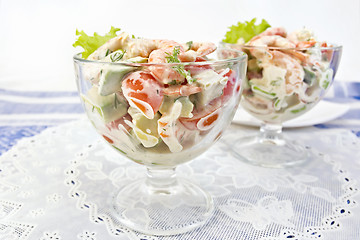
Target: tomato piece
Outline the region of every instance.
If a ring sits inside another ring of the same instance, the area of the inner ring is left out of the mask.
[[[110,132],[112,129],[117,130],[119,129],[119,125],[122,125],[126,131],[127,130],[129,132],[131,128],[128,124],[125,123],[125,120],[132,121],[131,115],[127,114],[126,115],[116,120],[109,122],[106,126]]]
[[[209,69],[212,69],[210,65],[186,65],[185,68],[185,70],[189,71],[192,76],[197,74],[201,72],[202,71]],[[195,61],[196,62],[201,62],[208,61],[205,58],[201,57],[197,57]]]
[[[330,62],[333,57],[333,50],[329,49],[325,49],[327,50],[323,50],[321,51],[323,55],[326,59],[325,60]],[[327,43],[326,42],[322,42],[320,46],[324,48],[325,48],[329,47]]]
[[[236,72],[230,69],[229,72],[224,75],[224,76],[228,77],[228,81],[223,90],[222,101],[224,103],[228,101],[233,95],[239,93],[241,89],[240,88],[240,84],[236,84]],[[235,88],[235,93],[234,91]]]
[[[309,48],[314,46],[317,42],[315,40],[311,40],[309,41],[302,41],[297,43],[296,46],[298,48]]]
[[[154,118],[155,114],[159,109],[162,103],[164,97],[162,91],[162,87],[158,81],[148,72],[142,71],[138,71],[130,74],[123,80],[122,85],[122,90],[125,97],[131,106],[136,108],[144,114],[147,118],[152,119]]]
[[[112,144],[115,142],[113,140],[105,135],[102,135],[102,136],[108,143]]]
[[[221,112],[221,108],[217,109],[211,113],[200,119],[199,120],[196,125],[198,130],[204,131],[208,130],[215,126],[218,121],[219,121]]]
[[[197,130],[205,131],[211,129],[218,121],[220,117],[222,103],[220,98],[216,98],[218,99],[215,99],[210,103],[205,108],[200,111],[197,111],[193,113],[193,117],[191,118],[179,118],[179,120],[186,128],[190,130],[194,130],[199,129]]]

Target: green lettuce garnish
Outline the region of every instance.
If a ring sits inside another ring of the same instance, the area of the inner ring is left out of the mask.
[[[266,20],[262,19],[261,23],[257,25],[255,23],[257,18],[253,18],[249,23],[249,21],[245,21],[245,23],[238,22],[237,25],[233,25],[229,27],[230,31],[226,32],[225,37],[222,41],[226,43],[231,43],[233,44],[238,42],[238,40],[242,38],[243,42],[245,43],[249,41],[250,39],[266,30],[267,28],[271,27],[269,23]]]
[[[112,26],[109,32],[103,36],[102,36],[95,32],[93,36],[89,36],[83,31],[78,31],[76,28],[76,34],[78,37],[74,44],[73,43],[73,47],[81,46],[84,50],[82,53],[82,57],[85,59],[92,53],[101,46],[109,40],[117,36],[116,32],[120,31],[120,28],[116,28]]]

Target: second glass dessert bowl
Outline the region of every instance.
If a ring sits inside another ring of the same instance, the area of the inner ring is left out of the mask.
[[[159,64],[124,62],[106,62],[86,60],[77,55],[74,58],[78,90],[88,117],[97,131],[114,149],[127,158],[143,165],[147,170],[147,176],[121,189],[113,199],[112,214],[122,223],[130,228],[147,234],[160,235],[170,235],[186,232],[204,224],[212,214],[213,204],[211,196],[195,184],[176,176],[175,168],[180,164],[190,161],[204,152],[215,142],[230,123],[240,100],[241,84],[246,72],[247,56],[243,52],[230,49],[218,49],[210,56],[211,61],[204,59],[200,62],[165,63]],[[168,76],[177,73],[186,73],[186,81],[180,83],[169,81],[164,84],[153,76]]]
[[[282,168],[301,164],[309,158],[309,152],[305,144],[285,137],[282,133],[282,123],[288,120],[294,119],[312,109],[324,96],[332,84],[338,67],[342,51],[342,46],[322,44],[322,46],[313,46],[309,48],[294,48],[259,46],[249,46],[245,45],[221,43],[222,47],[242,50],[248,54],[248,64],[247,75],[242,96],[241,105],[243,109],[261,122],[260,131],[257,135],[240,138],[234,145],[233,153],[242,160],[252,164],[267,167]]]

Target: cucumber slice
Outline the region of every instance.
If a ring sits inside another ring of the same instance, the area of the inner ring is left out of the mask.
[[[333,70],[330,68],[328,69],[324,72],[323,72],[320,80],[320,84],[319,82],[321,88],[325,90],[329,87],[331,82],[332,82],[333,74]]]
[[[251,87],[252,91],[264,97],[271,99],[275,99],[276,97],[276,93],[266,91],[258,87],[259,86],[252,85]]]
[[[307,67],[305,67],[303,68],[305,73],[304,80],[302,80],[310,86],[312,86],[314,83],[316,79],[316,75],[314,71],[313,71]]]

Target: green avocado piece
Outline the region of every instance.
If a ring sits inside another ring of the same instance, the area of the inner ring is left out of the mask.
[[[129,73],[139,68],[137,67],[114,64],[109,64],[111,65],[107,65],[101,70],[101,74],[99,82],[99,94],[103,96],[108,96],[106,95],[112,94],[118,91],[121,91],[121,86],[123,78]],[[126,60],[124,63],[128,62],[129,63],[142,63],[147,62],[147,58],[137,57]]]
[[[133,67],[121,65],[108,65],[102,69],[100,78],[98,91],[101,96],[106,96],[114,93],[121,90],[122,79],[129,73],[135,70],[136,68],[137,67]]]
[[[110,94],[106,96],[102,96],[98,94],[98,90],[95,86],[88,91],[87,96],[83,95],[81,96],[85,103],[92,105],[92,112],[97,111],[105,123],[107,123],[118,119],[125,115],[127,112],[128,105],[126,101],[121,96],[116,93]]]

